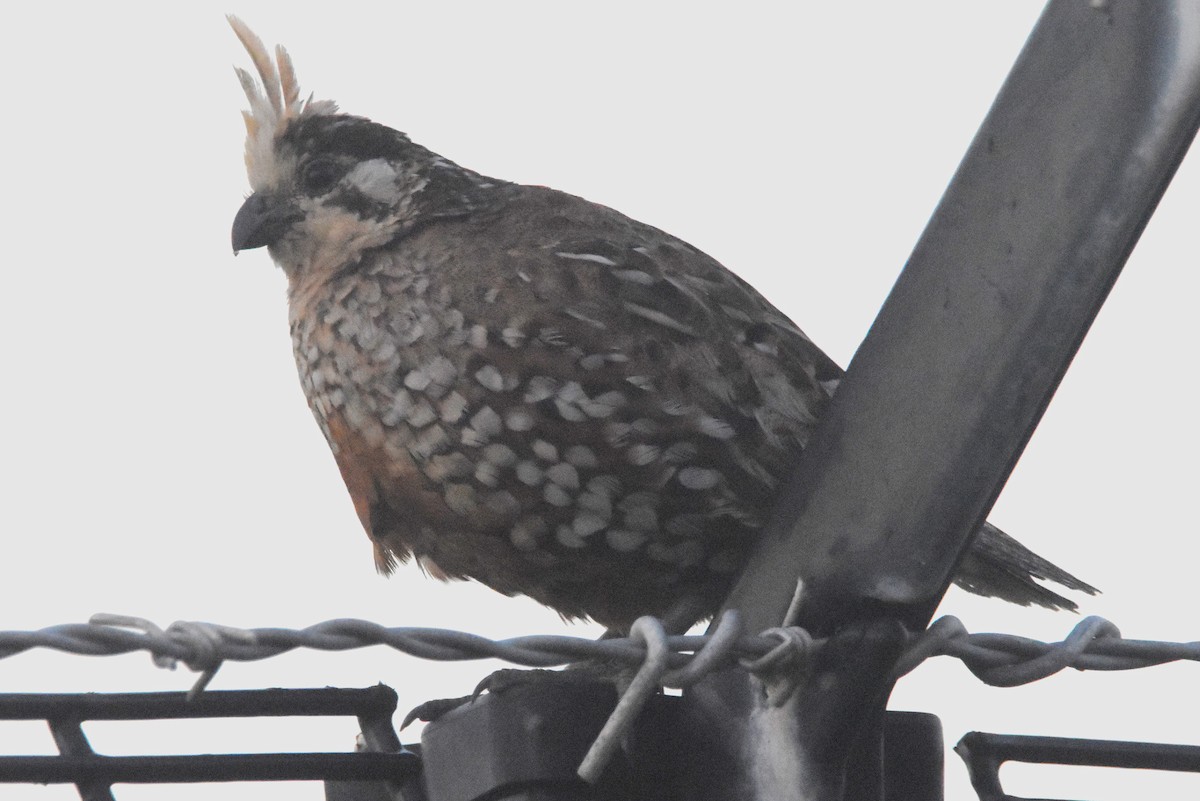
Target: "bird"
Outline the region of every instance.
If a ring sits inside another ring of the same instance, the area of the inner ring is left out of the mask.
[[[568,193],[486,177],[427,149],[392,127],[343,112],[330,100],[302,99],[291,57],[281,46],[272,53],[242,21],[229,18],[257,71],[236,70],[247,99],[245,159],[251,190],[232,223],[233,252],[265,247],[286,276],[290,332],[302,390],[336,461],[382,574],[413,558],[427,574],[440,579],[473,579],[503,594],[529,596],[569,619],[590,619],[621,632],[643,614],[667,618],[682,630],[713,615],[727,595],[844,373],[841,368],[753,287],[699,249],[657,228]],[[1040,557],[994,526],[983,524],[955,580],[969,591],[1027,605],[1074,610],[1076,604],[1036,580],[1091,594],[1095,588]]]

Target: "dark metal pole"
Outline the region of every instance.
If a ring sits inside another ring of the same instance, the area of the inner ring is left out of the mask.
[[[795,699],[798,748],[809,786],[795,798],[842,798],[847,757],[862,727],[886,699],[888,663],[897,647],[891,623],[916,629],[926,625],[972,535],[985,517],[1195,133],[1200,112],[1200,6],[1188,0],[1152,3],[1051,0],[1043,14],[861,348],[798,468],[788,497],[726,605],[741,610],[752,630],[780,624],[799,578],[806,584],[798,622],[819,634],[858,628],[859,634],[842,644],[843,659],[824,666]],[[715,678],[692,694],[702,725],[717,727],[741,743],[753,697],[746,679],[733,674]]]
[[[897,610],[913,624],[923,625],[944,591],[960,551],[990,508],[1195,133],[1200,110],[1200,6],[1185,0],[1150,4],[1056,0],[1048,5],[865,341],[799,468],[791,498],[728,604],[742,609],[752,626],[774,624],[782,617],[798,574],[808,583],[804,620],[819,631],[858,616],[865,604]]]

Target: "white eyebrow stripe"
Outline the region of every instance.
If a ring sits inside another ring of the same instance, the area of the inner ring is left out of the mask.
[[[382,202],[395,200],[397,171],[386,159],[378,158],[362,162],[355,166],[347,176],[347,181],[369,198]]]

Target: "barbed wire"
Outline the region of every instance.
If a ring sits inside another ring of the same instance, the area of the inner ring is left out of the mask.
[[[441,661],[464,661],[495,658],[526,667],[552,667],[584,660],[598,660],[633,667],[646,661],[647,647],[645,638],[592,639],[560,635],[533,635],[496,640],[469,633],[436,628],[390,627],[359,619],[334,619],[303,628],[240,628],[204,622],[178,621],[164,629],[143,618],[103,614],[84,624],[64,624],[33,631],[0,631],[0,660],[37,648],[45,648],[82,655],[105,656],[147,651],[159,667],[173,667],[180,662],[198,673],[211,670],[228,661],[258,661],[299,649],[341,651],[381,645],[418,658]],[[895,671],[901,677],[932,656],[948,656],[959,659],[981,680],[993,686],[1014,686],[1045,678],[1066,668],[1081,670],[1129,670],[1181,660],[1200,661],[1200,642],[1170,642],[1123,639],[1115,625],[1100,617],[1085,617],[1061,642],[1043,642],[1009,634],[968,632],[959,619],[947,615],[913,638]],[[727,614],[711,635],[664,636],[667,686],[687,686],[713,671],[735,666],[740,660],[748,670],[769,653],[800,648],[783,633],[801,631],[792,627],[757,636],[742,634],[736,614]],[[820,651],[827,641],[804,634],[802,649],[811,655]]]
[[[667,636],[661,621],[648,617],[635,621],[628,638],[590,639],[558,635],[535,635],[495,640],[468,633],[435,628],[389,627],[358,619],[329,620],[303,629],[269,628],[245,629],[204,622],[178,621],[164,629],[143,618],[98,613],[86,624],[65,624],[34,631],[0,631],[0,660],[40,647],[91,656],[149,652],[155,665],[173,669],[180,662],[201,675],[188,694],[190,698],[202,691],[225,661],[258,661],[301,648],[338,651],[381,645],[424,660],[457,661],[496,658],[527,667],[552,667],[574,662],[596,661],[636,668],[614,710],[577,771],[585,781],[595,782],[649,697],[662,686],[687,687],[714,671],[739,666],[762,680],[767,704],[778,707],[787,701],[828,639],[813,638],[804,629],[792,626],[771,629],[756,636],[745,636],[737,611],[727,611],[708,635]],[[892,674],[897,679],[935,655],[960,659],[973,674],[988,685],[1010,687],[1046,678],[1066,668],[1081,670],[1129,670],[1182,660],[1200,661],[1200,642],[1184,643],[1123,639],[1115,624],[1097,616],[1082,619],[1062,641],[1048,643],[1008,634],[970,634],[959,619],[947,615],[913,637]]]

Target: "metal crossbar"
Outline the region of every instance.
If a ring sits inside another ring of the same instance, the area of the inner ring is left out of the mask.
[[[59,751],[59,756],[0,756],[0,783],[75,784],[83,801],[114,801],[113,783],[168,783],[299,780],[347,781],[378,780],[401,784],[417,782],[420,770],[420,757],[400,744],[390,720],[398,702],[396,694],[390,687],[380,685],[363,689],[284,689],[208,692],[189,700],[186,693],[82,694],[0,694],[0,720],[46,720]],[[137,756],[107,756],[94,753],[80,725],[89,720],[148,720],[263,716],[352,716],[357,718],[364,751],[356,753],[286,753]]]

